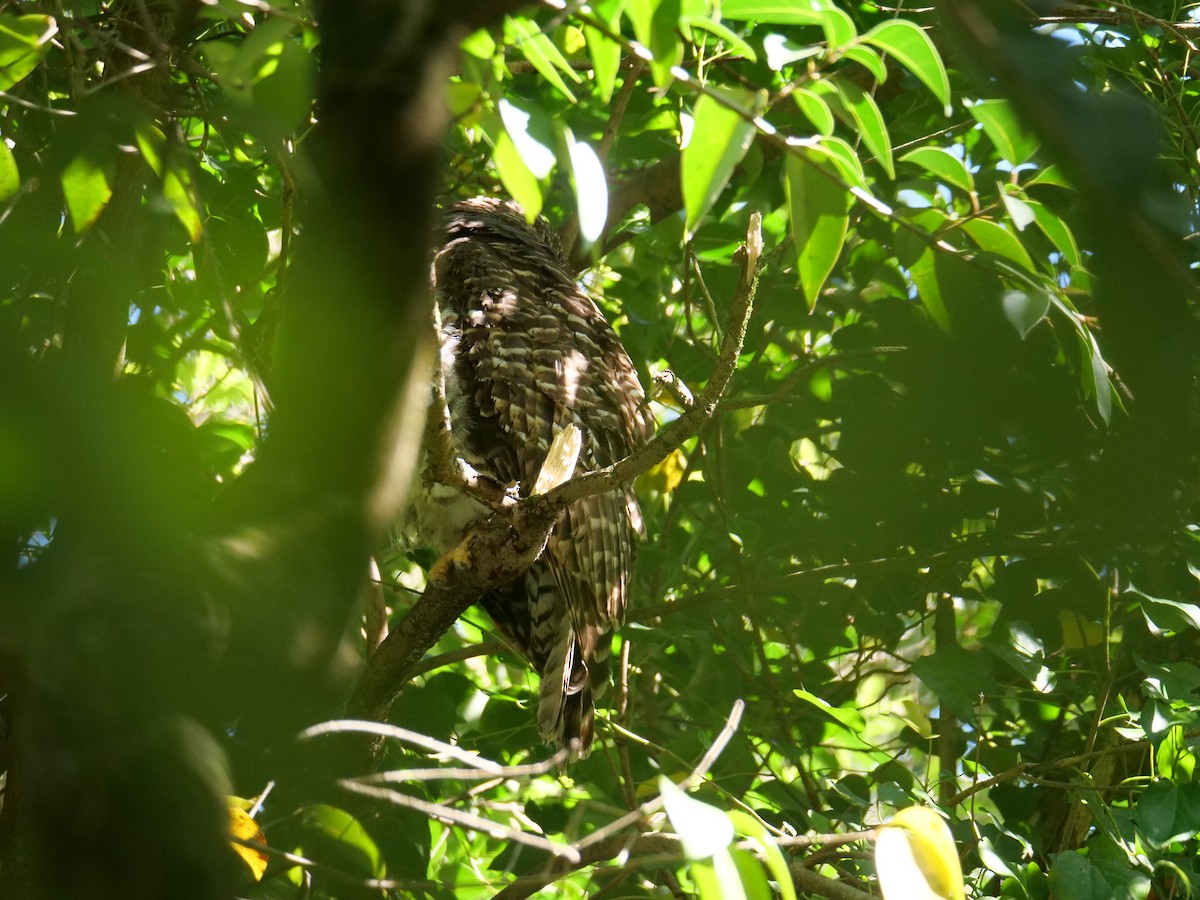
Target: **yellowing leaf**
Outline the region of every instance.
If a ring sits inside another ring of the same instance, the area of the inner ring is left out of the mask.
[[[671,493],[678,487],[686,473],[687,463],[686,455],[681,451],[676,449],[659,463],[649,469],[637,479],[638,490],[655,491],[665,494]]]
[[[229,808],[230,816],[229,832],[232,837],[242,841],[249,841],[266,846],[266,838],[258,824],[239,804],[239,798],[230,798]],[[240,856],[250,869],[255,881],[260,881],[268,866],[269,857],[261,851],[235,841],[231,843],[233,850]]]
[[[876,841],[875,856],[881,891],[885,900],[964,900],[963,878],[957,849],[949,828],[941,816],[927,807],[914,806],[901,810],[887,823],[879,828]]]
[[[1067,609],[1063,609],[1058,611],[1058,618],[1062,634],[1063,646],[1068,649],[1080,649],[1101,644],[1106,640],[1107,633],[1102,624],[1085,618],[1075,611]]]

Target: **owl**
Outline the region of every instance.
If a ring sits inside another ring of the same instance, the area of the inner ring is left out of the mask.
[[[445,216],[444,239],[435,253],[432,280],[441,320],[441,362],[454,451],[477,472],[528,497],[555,436],[573,424],[582,435],[577,474],[616,463],[649,440],[655,427],[645,396],[625,347],[591,298],[574,282],[554,233],[541,218],[530,225],[518,204],[480,197],[457,204]],[[480,600],[501,634],[527,659],[540,678],[537,718],[540,737],[575,755],[586,755],[593,740],[595,702],[608,687],[612,633],[623,622],[638,541],[645,528],[633,490],[624,487],[578,500],[562,510],[542,553],[521,578]],[[416,519],[420,542],[441,554],[457,545],[472,526],[490,512],[476,500],[445,486],[427,485],[416,492]]]

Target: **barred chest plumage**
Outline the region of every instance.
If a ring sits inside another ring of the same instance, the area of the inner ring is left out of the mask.
[[[441,358],[455,451],[480,473],[528,494],[555,434],[573,423],[584,438],[577,471],[589,471],[616,462],[650,439],[654,425],[633,365],[610,324],[569,275],[553,235],[541,220],[530,227],[516,204],[483,198],[456,205],[447,215],[445,241],[435,257],[434,289],[442,320]],[[500,631],[530,662],[541,678],[538,719],[542,739],[585,753],[592,740],[594,700],[607,686],[611,633],[623,620],[638,537],[644,529],[635,497],[627,488],[578,500],[563,512],[541,557],[520,581],[480,600]],[[441,553],[455,546],[475,521],[489,513],[480,503],[441,486],[428,486],[414,499],[422,543]]]

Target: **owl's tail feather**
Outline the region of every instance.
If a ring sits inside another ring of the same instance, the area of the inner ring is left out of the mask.
[[[541,675],[538,716],[539,730],[542,739],[568,751],[571,759],[584,758],[589,754],[594,735],[594,704],[592,680],[574,629],[568,628],[549,654]]]

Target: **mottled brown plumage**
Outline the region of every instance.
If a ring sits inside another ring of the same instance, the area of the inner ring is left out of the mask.
[[[523,496],[531,490],[554,435],[571,422],[580,428],[583,439],[577,472],[593,470],[618,461],[651,438],[654,425],[631,361],[609,323],[568,273],[555,237],[541,219],[529,226],[520,208],[511,202],[482,198],[458,204],[447,213],[445,239],[434,260],[434,289],[442,320],[442,360],[455,449],[473,468],[503,484],[518,482]],[[481,600],[501,632],[528,658],[541,677],[538,722],[542,739],[586,753],[592,741],[594,701],[608,685],[611,633],[622,621],[642,518],[632,491],[621,489],[579,500],[563,512],[541,557],[518,582]],[[424,542],[441,553],[454,546],[485,511],[476,501],[444,488],[428,488],[417,498],[419,526]]]

